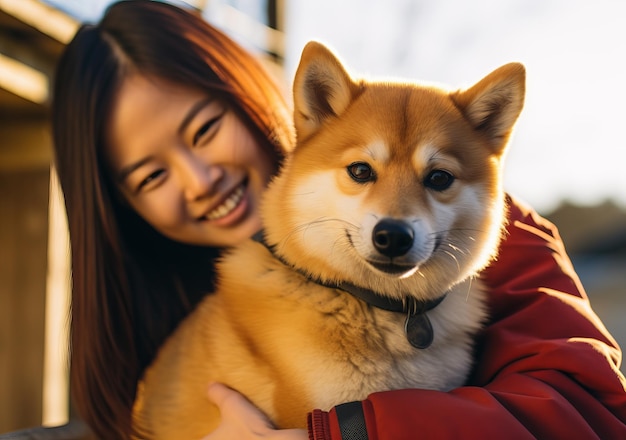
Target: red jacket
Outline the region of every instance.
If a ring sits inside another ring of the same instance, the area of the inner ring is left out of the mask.
[[[479,338],[477,346],[477,366],[467,386],[446,392],[413,389],[373,393],[366,401],[337,406],[327,413],[316,409],[309,416],[309,438],[316,440],[342,440],[461,439],[626,439],[626,381],[619,371],[621,350],[594,312],[566,253],[555,226],[515,200],[510,200],[508,235],[502,244],[499,258],[481,276],[490,288],[490,323]]]

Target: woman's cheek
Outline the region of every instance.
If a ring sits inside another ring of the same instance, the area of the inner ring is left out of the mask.
[[[176,196],[176,191],[167,187],[153,189],[151,193],[146,195],[139,210],[140,215],[157,230],[169,229],[174,228],[181,224],[183,217],[183,208],[182,199]]]

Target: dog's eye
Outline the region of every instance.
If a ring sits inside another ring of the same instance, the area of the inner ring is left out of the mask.
[[[453,175],[446,171],[440,170],[432,170],[426,177],[423,184],[427,187],[437,191],[442,191],[448,189],[452,184],[455,179]]]
[[[373,170],[369,164],[362,162],[355,162],[348,166],[347,170],[351,178],[357,182],[363,183],[375,180],[375,174]]]

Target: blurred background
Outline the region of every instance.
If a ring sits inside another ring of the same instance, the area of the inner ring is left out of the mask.
[[[506,189],[556,223],[597,314],[622,346],[626,347],[626,160],[623,127],[626,116],[626,56],[626,2],[619,0],[466,0],[315,0],[191,0],[171,2],[193,8],[261,57],[284,85],[286,94],[303,46],[310,39],[322,40],[336,50],[355,74],[434,82],[454,87],[467,87],[502,64],[516,60],[526,64],[528,79],[526,104],[511,145],[506,167]],[[69,265],[64,213],[51,165],[52,153],[49,129],[50,82],[56,61],[82,21],[97,21],[110,1],[106,0],[0,0],[0,433],[40,425],[56,426],[68,422],[66,354]]]

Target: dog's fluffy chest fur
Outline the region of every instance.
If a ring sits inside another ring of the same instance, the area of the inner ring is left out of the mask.
[[[477,330],[484,315],[478,281],[461,285],[449,292],[444,301],[428,313],[434,328],[434,343],[424,351],[409,345],[404,332],[405,315],[374,308],[345,292],[324,287],[308,280],[276,259],[260,243],[248,242],[234,250],[219,264],[220,280],[219,293],[206,298],[167,342],[159,354],[166,362],[156,362],[145,377],[147,392],[141,396],[142,406],[136,413],[145,429],[150,429],[146,420],[158,421],[162,434],[158,438],[175,438],[183,428],[189,430],[188,435],[201,435],[214,427],[210,417],[215,411],[203,394],[207,384],[216,380],[242,391],[281,427],[303,427],[306,421],[303,416],[313,408],[329,409],[340,402],[362,399],[374,391],[412,387],[445,390],[462,385],[469,371],[472,334]],[[167,377],[167,382],[155,387],[150,383],[157,377]],[[167,432],[168,419],[178,434]],[[169,399],[169,405],[151,404]],[[246,267],[247,277],[241,274],[241,267]]]
[[[312,403],[326,409],[336,404],[339,388],[348,389],[345,394],[354,399],[355,393],[363,397],[375,390],[414,387],[446,390],[461,385],[469,367],[472,336],[480,327],[485,315],[481,282],[475,280],[455,286],[438,306],[427,313],[433,323],[435,340],[429,348],[422,350],[411,347],[404,330],[406,315],[387,311],[371,306],[343,291],[322,286],[306,278],[276,259],[261,244],[250,242],[239,248],[220,265],[224,290],[230,292],[227,309],[233,311],[231,318],[239,329],[245,329],[249,340],[258,339],[257,344],[262,344],[268,359],[274,357],[282,370],[287,363],[309,392],[321,396]],[[239,273],[242,263],[256,276],[242,277]],[[257,311],[242,318],[238,314],[244,308]],[[322,396],[328,396],[328,406],[323,404]]]

